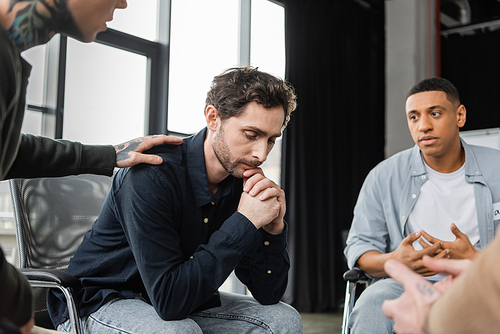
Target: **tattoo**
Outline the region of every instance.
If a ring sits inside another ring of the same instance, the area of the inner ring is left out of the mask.
[[[116,156],[116,162],[125,160],[129,158],[129,153],[137,149],[142,142],[142,139],[137,139],[132,141],[120,144],[115,146]]]
[[[416,288],[420,293],[426,296],[433,296],[435,292],[433,288],[428,286],[427,284],[423,284],[419,282],[418,284],[417,282]]]
[[[45,0],[10,0],[9,13],[13,11],[16,5],[25,6],[15,13],[16,16],[9,30],[11,38],[15,43],[18,48],[22,51],[36,45],[45,43],[51,38],[54,33],[62,33],[67,34],[79,39],[83,39],[83,35],[77,27],[67,7],[66,0],[54,0],[51,5]]]
[[[8,12],[9,14],[12,10],[14,6],[17,2],[16,0],[10,0],[10,3]]]

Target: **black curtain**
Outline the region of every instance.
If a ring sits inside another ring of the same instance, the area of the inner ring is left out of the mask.
[[[500,92],[500,30],[492,31],[486,31],[476,30],[463,35],[457,33],[441,39],[441,57],[442,77],[451,81],[457,88],[460,94],[461,102],[465,105],[467,112],[467,120],[463,130],[469,130],[491,128],[500,126],[500,100],[497,93]]]
[[[337,309],[344,296],[345,286],[341,275],[347,269],[343,253],[345,232],[350,228],[353,208],[363,181],[370,169],[384,158],[385,58],[384,0],[287,0],[281,2],[285,5],[286,27],[287,79],[295,86],[299,104],[285,133],[283,155],[282,184],[287,196],[287,210],[286,219],[289,224],[289,247],[292,263],[288,289],[284,299],[302,312],[323,312]]]

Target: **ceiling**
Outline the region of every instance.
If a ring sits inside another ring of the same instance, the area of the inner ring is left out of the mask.
[[[500,0],[440,0],[441,24],[441,31],[445,31],[449,29],[471,26],[472,30],[476,29],[497,28],[500,24]]]

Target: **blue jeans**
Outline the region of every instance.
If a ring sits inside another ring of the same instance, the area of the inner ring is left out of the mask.
[[[367,333],[374,334],[387,334],[394,333],[394,324],[393,320],[386,317],[382,312],[382,304],[387,299],[397,299],[404,291],[403,286],[390,277],[385,279],[381,279],[371,284],[360,296],[356,302],[350,317],[348,325],[352,334],[363,334]]]
[[[302,324],[300,315],[294,308],[281,302],[273,305],[261,305],[252,297],[243,295],[220,292],[221,306],[193,313],[186,319],[175,321],[165,321],[160,318],[153,307],[140,298],[132,299],[115,299],[102,306],[98,311],[80,319],[83,334],[112,334],[121,333],[132,334],[155,333],[179,334],[206,333],[302,333]],[[68,321],[57,327],[59,331],[70,331],[71,327]]]

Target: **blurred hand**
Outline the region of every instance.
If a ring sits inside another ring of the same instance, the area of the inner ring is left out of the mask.
[[[400,334],[419,334],[423,332],[427,315],[432,304],[444,294],[453,284],[456,278],[468,269],[473,262],[469,260],[455,260],[430,258],[429,256],[424,256],[422,260],[424,265],[433,271],[440,273],[448,274],[449,276],[443,280],[434,284],[434,285],[408,268],[400,262],[392,260],[387,261],[384,266],[386,273],[404,286],[405,292],[397,299],[384,301],[382,308],[384,314],[395,321],[394,330]]]
[[[114,146],[116,153],[116,167],[123,168],[133,166],[140,163],[145,163],[155,165],[161,164],[163,159],[158,156],[146,154],[142,154],[142,152],[151,148],[154,146],[162,144],[171,144],[178,145],[182,143],[182,139],[180,138],[162,135],[152,135],[150,136],[137,138],[127,142]]]
[[[388,260],[384,266],[385,271],[393,278],[404,286],[405,290],[398,299],[384,301],[382,308],[384,315],[394,320],[394,330],[399,334],[424,334],[423,330],[428,311],[431,306],[442,294],[434,288],[430,282],[410,269],[406,265],[394,260]]]

